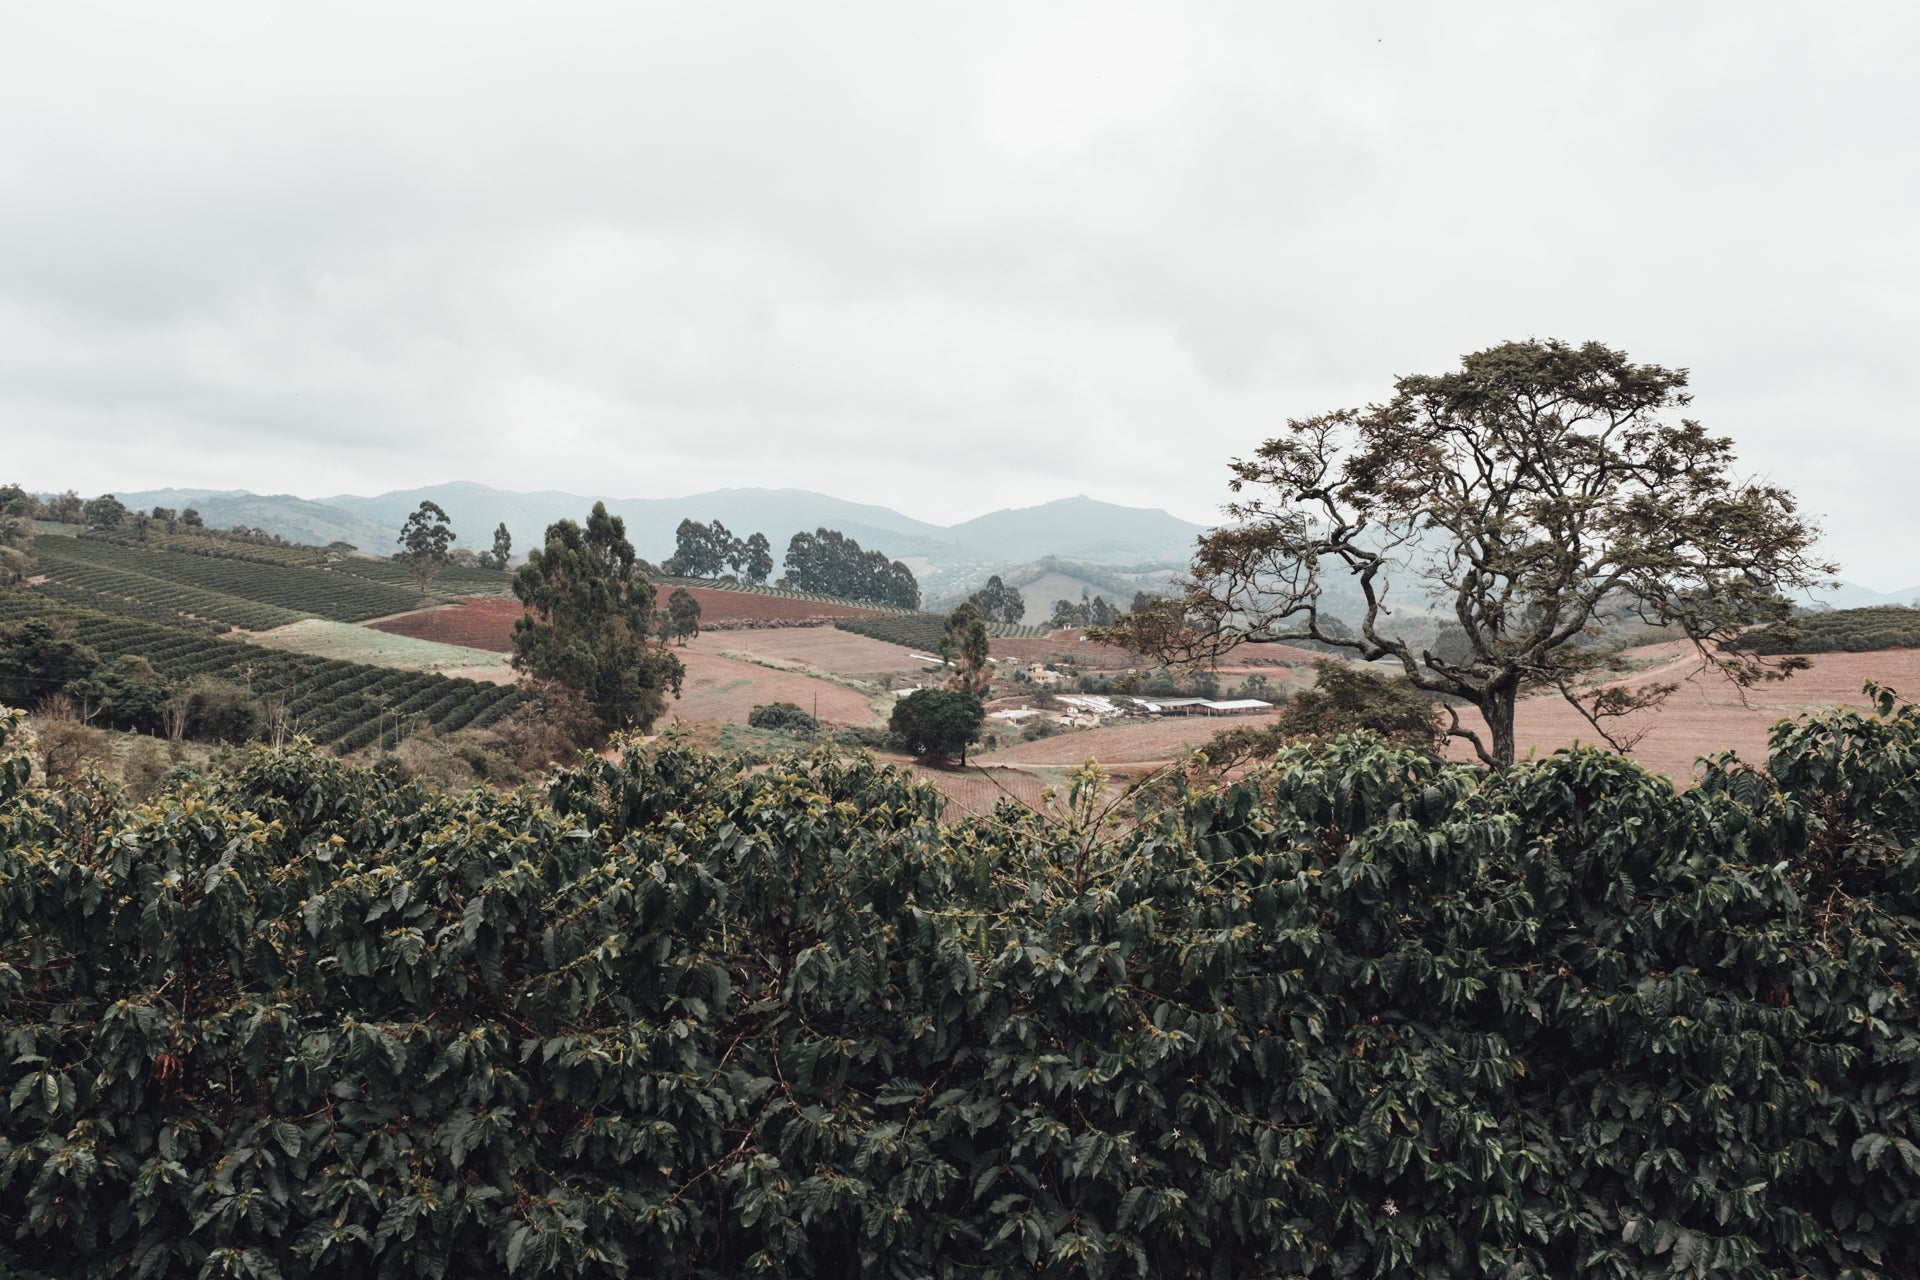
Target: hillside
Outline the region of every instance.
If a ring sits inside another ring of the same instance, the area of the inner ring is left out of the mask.
[[[768,535],[778,559],[792,534],[825,526],[930,573],[957,567],[985,572],[1051,555],[1110,565],[1156,562],[1184,564],[1201,527],[1161,511],[1120,506],[1079,496],[1027,508],[995,511],[951,527],[926,522],[884,506],[795,489],[736,488],[670,498],[602,498],[626,522],[628,536],[643,557],[658,561],[671,554],[680,520],[720,521],[741,536],[757,531]],[[563,518],[581,520],[596,498],[554,491],[514,492],[463,481],[368,496],[341,494],[318,500],[174,488],[119,495],[131,508],[196,505],[214,526],[245,524],[298,541],[321,544],[340,539],[371,553],[386,554],[406,516],[429,499],[447,511],[464,547],[489,548],[495,527],[504,522],[521,553],[538,542],[548,524]]]

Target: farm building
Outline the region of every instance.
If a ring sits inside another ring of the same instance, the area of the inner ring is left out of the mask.
[[[1214,716],[1222,715],[1261,714],[1272,709],[1273,704],[1257,699],[1214,700],[1198,698],[1162,698],[1149,701],[1137,700],[1139,705],[1151,715],[1187,715],[1198,714]]]

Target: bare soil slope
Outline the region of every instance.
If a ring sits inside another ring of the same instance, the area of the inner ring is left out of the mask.
[[[1631,677],[1630,683],[1683,679],[1682,687],[1657,712],[1635,719],[1630,729],[1646,731],[1629,754],[1644,766],[1684,784],[1692,777],[1695,758],[1733,749],[1750,762],[1764,762],[1769,731],[1777,721],[1840,705],[1866,707],[1862,685],[1868,678],[1910,694],[1920,690],[1920,650],[1907,649],[1810,655],[1811,668],[1781,681],[1742,692],[1712,674],[1686,679],[1698,664],[1689,646],[1681,642],[1634,650],[1632,656],[1647,664]],[[1543,754],[1577,742],[1604,745],[1586,722],[1559,697],[1533,698],[1521,704],[1515,721],[1520,753]],[[1471,746],[1457,742],[1450,745],[1449,755],[1471,760]]]

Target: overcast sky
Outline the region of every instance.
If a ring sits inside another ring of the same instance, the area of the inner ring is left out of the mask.
[[[1076,493],[1213,520],[1232,458],[1294,418],[1386,397],[1397,374],[1445,371],[1462,353],[1524,336],[1603,340],[1642,360],[1692,369],[1696,416],[1818,513],[1846,576],[1887,591],[1919,584],[1920,370],[1920,7],[1909,4],[988,4],[504,4],[0,3],[0,480],[92,493],[180,484],[321,496],[465,480],[641,498],[738,485],[809,487],[944,523]]]

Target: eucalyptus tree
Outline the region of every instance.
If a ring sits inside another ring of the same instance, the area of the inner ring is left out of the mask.
[[[596,502],[584,528],[568,519],[547,527],[544,547],[533,549],[514,577],[514,592],[530,611],[515,623],[513,667],[536,679],[553,679],[577,690],[591,702],[604,728],[648,728],[664,709],[668,692],[678,697],[685,668],[665,647],[648,643],[655,598],[654,586],[637,569],[635,551],[625,535],[623,520]]]

